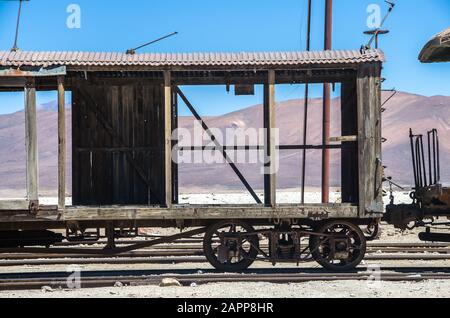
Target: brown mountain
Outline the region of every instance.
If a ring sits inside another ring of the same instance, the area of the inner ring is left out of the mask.
[[[408,136],[410,126],[418,133],[425,133],[428,129],[437,128],[440,134],[441,146],[442,181],[450,181],[450,171],[444,167],[450,156],[450,97],[439,96],[427,97],[405,93],[399,93],[384,106],[388,109],[383,113],[383,136],[389,140],[384,145],[383,161],[388,167],[386,174],[391,176],[401,184],[410,185],[413,179],[412,174],[410,149]],[[0,115],[0,197],[11,196],[22,196],[24,192],[25,176],[24,112]],[[57,181],[56,161],[57,155],[57,115],[54,102],[42,106],[38,113],[39,164],[40,168],[40,187],[43,195],[54,195]],[[229,167],[223,164],[180,164],[180,185],[182,191],[195,191],[217,189],[243,189],[242,185]],[[284,145],[301,144],[303,121],[303,100],[288,100],[277,103],[277,124],[280,128],[280,143]],[[220,116],[206,118],[208,125],[219,129],[224,132],[226,128],[262,128],[262,108],[260,104],[231,113]],[[281,151],[280,156],[280,167],[278,181],[280,188],[296,188],[300,185],[301,151]],[[310,118],[308,128],[308,144],[321,144],[321,99],[313,99],[310,103]],[[316,187],[320,184],[321,164],[321,151],[308,151],[307,164],[307,173],[308,186]],[[238,166],[253,187],[261,190],[263,183],[260,164],[239,164]],[[340,127],[339,99],[334,99],[332,105],[332,136],[338,136]],[[332,184],[338,186],[340,171],[339,152],[332,150]],[[180,127],[192,129],[193,119],[189,117],[181,117]],[[68,189],[70,189],[71,173],[69,166],[68,173]],[[69,110],[66,118],[69,125],[71,115]],[[67,126],[70,145],[70,125]],[[384,99],[389,96],[386,92]]]

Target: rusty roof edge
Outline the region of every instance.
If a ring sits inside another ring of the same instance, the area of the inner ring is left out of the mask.
[[[136,66],[143,65],[147,66],[208,65],[220,65],[224,66],[233,65],[267,65],[274,64],[284,65],[328,63],[360,63],[377,61],[384,62],[384,53],[380,50],[372,49],[364,52],[353,50],[315,51],[306,52],[297,51],[275,52],[240,52],[218,53],[147,53],[128,55],[124,53],[104,52],[88,52],[22,51],[16,52],[0,51],[0,66],[48,66],[52,65],[99,66]]]

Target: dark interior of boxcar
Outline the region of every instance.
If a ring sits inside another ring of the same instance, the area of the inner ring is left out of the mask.
[[[103,84],[93,84],[79,79],[73,87],[73,118],[73,205],[115,205],[119,204],[138,205],[164,205],[165,197],[164,188],[164,90],[162,85],[136,83],[114,86]]]

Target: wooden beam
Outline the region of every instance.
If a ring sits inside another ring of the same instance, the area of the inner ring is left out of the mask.
[[[16,88],[22,90],[23,90],[23,88],[26,84],[26,79],[22,77],[0,77],[0,87],[11,88]]]
[[[171,79],[171,75],[170,71],[164,71],[164,135],[165,171],[165,202],[167,207],[171,207],[173,202],[173,187],[172,180],[173,182],[172,169],[172,94]]]
[[[232,219],[301,219],[314,217],[323,219],[336,218],[354,218],[358,217],[358,207],[350,204],[308,204],[304,205],[278,205],[276,208],[253,205],[249,206],[199,206],[192,205],[188,206],[174,206],[170,208],[123,206],[101,207],[68,207],[67,212],[61,219],[65,221],[114,220],[156,220],[160,219],[169,220],[196,220],[207,219],[211,220]]]
[[[322,204],[288,205],[280,204],[275,208],[255,205],[226,206],[222,205],[218,206],[184,205],[179,206],[175,205],[171,208],[140,206],[113,206],[91,207],[66,207],[66,213],[62,214],[56,210],[41,206],[36,215],[6,211],[0,212],[0,228],[6,222],[13,223],[22,222],[21,226],[25,227],[28,223],[36,225],[47,222],[86,221],[96,222],[101,221],[132,221],[130,222],[156,220],[167,222],[174,220],[193,220],[256,219],[264,220],[277,219],[317,219],[344,218],[359,219],[358,207],[350,204]],[[366,215],[362,218],[380,218],[384,215],[380,213],[376,215]]]
[[[53,66],[48,68],[34,67],[30,67],[19,69],[21,68],[4,67],[0,67],[0,77],[37,77],[58,76],[62,76],[66,75],[66,66]]]
[[[277,154],[276,135],[275,131],[276,125],[276,114],[275,91],[275,71],[271,70],[268,73],[267,81],[264,85],[264,117],[265,139],[265,175],[264,179],[265,199],[265,205],[274,207],[276,204],[276,174]]]
[[[329,138],[329,142],[357,142],[358,140],[358,136],[356,135],[350,135],[346,136],[332,137]]]
[[[202,72],[198,75],[192,74],[186,75],[183,73],[171,73],[172,85],[184,86],[182,85],[224,85],[228,84],[235,85],[255,85],[264,84],[267,80],[267,72],[259,72],[255,73],[253,69],[251,72],[243,72],[236,75],[234,72],[227,75],[216,75],[212,72],[206,74]],[[355,77],[355,71],[347,71],[340,74],[341,70],[334,70],[333,74],[311,74],[309,72],[286,74],[277,74],[277,83],[281,84],[324,83],[322,82],[338,83],[345,80],[350,80]],[[161,78],[156,76],[138,77],[138,78],[131,76],[123,78],[117,78],[113,77],[105,78],[96,78],[92,74],[90,78],[92,85],[125,85],[137,82],[142,84],[151,85],[157,85],[161,83]],[[48,86],[51,87],[51,83],[44,83],[42,78],[39,82],[43,88]]]
[[[66,189],[66,134],[65,111],[65,96],[64,77],[61,76],[57,78],[58,84],[58,208],[62,210],[65,209]]]
[[[29,79],[25,87],[25,117],[26,129],[25,136],[26,142],[27,174],[26,178],[27,184],[27,199],[30,201],[38,201],[39,197],[38,188],[38,156],[37,133],[37,124],[36,101],[36,91],[34,79]]]
[[[176,158],[172,158],[172,175],[173,191],[172,195],[174,204],[179,204],[179,176],[178,155],[178,150],[171,153]],[[176,89],[172,89],[172,129],[173,131],[178,129],[178,94]],[[177,147],[179,140],[172,140],[172,149],[176,149],[174,148]]]
[[[30,206],[30,202],[26,200],[0,200],[0,211],[2,210],[6,211],[9,210],[26,211],[28,210]]]
[[[358,118],[359,154],[359,186],[360,192],[359,196],[360,210],[360,216],[363,217],[367,214],[381,212],[384,210],[382,196],[382,170],[381,111],[381,65],[378,63],[360,65],[357,82]]]

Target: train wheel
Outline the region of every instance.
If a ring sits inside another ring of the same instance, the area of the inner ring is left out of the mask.
[[[365,256],[366,250],[366,239],[360,227],[345,221],[332,221],[327,223],[318,230],[319,235],[312,235],[310,239],[310,249],[314,260],[326,269],[334,271],[348,271],[353,269],[358,266]],[[320,234],[324,234],[322,237]]]
[[[259,240],[257,235],[247,235],[244,233],[250,233],[254,231],[253,227],[246,223],[241,221],[222,221],[210,227],[205,234],[204,239],[203,247],[205,255],[208,261],[218,270],[232,272],[244,270],[252,265],[258,254],[259,244]]]

